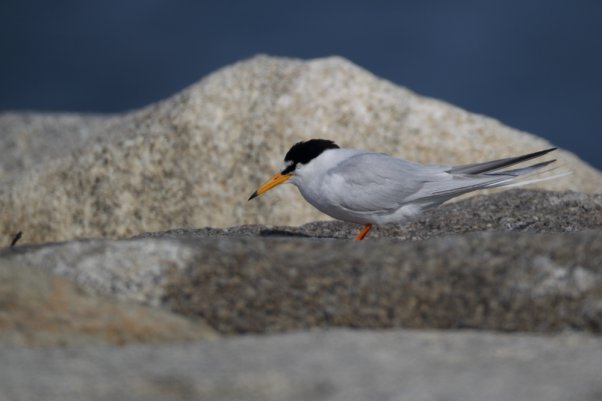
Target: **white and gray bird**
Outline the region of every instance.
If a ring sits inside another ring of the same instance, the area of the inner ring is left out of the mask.
[[[340,147],[331,140],[312,139],[296,143],[286,154],[281,170],[263,184],[251,195],[250,200],[283,183],[291,183],[297,187],[306,201],[322,212],[336,219],[365,225],[355,240],[362,240],[373,225],[403,222],[460,195],[477,190],[508,186],[524,185],[556,178],[565,174],[516,182],[517,178],[544,168],[556,160],[549,160],[521,168],[502,170],[509,166],[542,156],[556,149],[552,148],[519,156],[478,163],[454,166],[423,164],[399,159],[386,154]]]

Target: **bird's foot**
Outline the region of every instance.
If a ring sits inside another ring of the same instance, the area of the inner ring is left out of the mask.
[[[357,236],[355,239],[356,240],[363,240],[363,239],[370,230],[372,228],[372,224],[366,224],[362,230]]]

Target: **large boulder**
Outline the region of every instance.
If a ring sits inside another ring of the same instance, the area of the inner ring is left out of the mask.
[[[306,61],[260,56],[222,69],[167,100],[121,116],[68,116],[3,114],[0,118],[3,152],[0,162],[0,237],[6,243],[17,231],[23,231],[26,242],[56,241],[84,237],[124,237],[147,231],[155,231],[176,227],[227,226],[248,223],[260,223],[296,225],[324,217],[307,205],[293,188],[283,188],[251,203],[246,202],[248,195],[280,166],[284,153],[298,140],[316,137],[331,138],[341,145],[387,152],[396,156],[424,162],[452,164],[478,161],[543,149],[552,145],[542,138],[507,127],[492,119],[470,113],[440,101],[423,97],[375,76],[343,59],[337,57]],[[541,184],[543,188],[595,192],[602,186],[601,174],[568,152],[560,150],[554,155],[564,167],[573,173],[570,177]]]
[[[466,328],[511,331],[550,332],[573,329],[602,333],[602,215],[600,195],[563,194],[528,191],[513,191],[465,200],[442,208],[408,228],[386,227],[361,243],[348,240],[358,227],[326,222],[300,227],[243,226],[226,229],[188,229],[149,234],[138,239],[115,241],[98,240],[18,247],[0,252],[0,261],[33,266],[71,279],[90,292],[167,308],[195,319],[200,318],[223,334],[275,332],[324,327],[386,328],[399,327],[451,329]],[[498,211],[489,213],[487,207]]]
[[[142,306],[132,302],[118,302],[105,296],[96,296],[87,294],[80,288],[67,279],[22,264],[10,263],[0,260],[0,345],[36,347],[63,346],[76,346],[96,344],[124,345],[131,343],[153,343],[213,339],[217,337],[215,332],[199,320],[194,322],[163,310]]]
[[[429,213],[406,226],[379,227],[363,242],[350,241],[359,227],[339,222],[314,222],[300,227],[251,225],[222,228],[184,228],[143,234],[128,240],[89,240],[35,245],[21,244],[0,251],[0,372],[1,399],[83,399],[179,400],[200,399],[302,400],[420,399],[497,400],[597,400],[601,394],[602,270],[602,197],[580,193],[516,190],[458,201]],[[195,341],[214,337],[222,333],[217,341]]]

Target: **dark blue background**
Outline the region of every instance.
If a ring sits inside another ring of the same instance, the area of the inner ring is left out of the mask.
[[[602,2],[598,0],[504,0],[342,1],[225,1],[217,2],[164,0],[41,1],[5,0],[0,6],[0,110],[23,110],[117,112],[139,107],[169,96],[218,68],[258,53],[306,58],[341,55],[378,75],[420,93],[446,100],[469,110],[495,117],[507,124],[542,136],[576,153],[601,169],[602,157],[599,147],[602,96]]]

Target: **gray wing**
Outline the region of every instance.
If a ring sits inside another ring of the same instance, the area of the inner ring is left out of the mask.
[[[448,167],[420,164],[402,160],[380,153],[362,153],[349,158],[327,172],[324,183],[326,187],[336,189],[329,191],[330,201],[348,210],[359,213],[366,212],[389,212],[397,209],[407,202],[413,200],[434,182],[450,181],[452,176],[444,171]]]
[[[324,183],[326,187],[336,189],[329,192],[330,202],[351,211],[358,213],[386,213],[395,210],[408,203],[420,203],[424,208],[436,206],[456,196],[484,188],[493,188],[510,184],[516,178],[539,170],[553,162],[553,160],[536,164],[523,168],[503,171],[498,173],[482,173],[541,156],[552,150],[548,150],[518,157],[483,163],[453,167],[434,165],[425,165],[395,158],[385,154],[375,153],[362,153],[351,157],[328,171]]]

